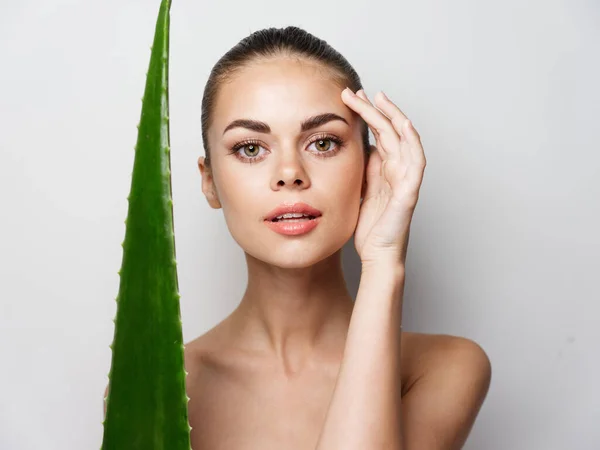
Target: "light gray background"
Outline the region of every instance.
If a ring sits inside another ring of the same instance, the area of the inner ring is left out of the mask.
[[[465,448],[497,450],[590,450],[600,448],[600,292],[600,181],[599,131],[600,107],[600,7],[597,1],[399,1],[207,2],[175,0],[172,7],[171,66],[172,171],[177,253],[185,341],[211,328],[236,306],[247,278],[242,252],[229,234],[221,212],[210,209],[202,194],[197,159],[201,154],[200,99],[210,68],[223,53],[250,32],[269,26],[299,25],[327,41],[347,57],[360,74],[370,96],[382,88],[413,120],[423,139],[428,165],[412,227],[405,301],[405,330],[462,335],[475,340],[486,350],[493,364],[492,386]],[[0,366],[0,449],[98,449],[102,434],[102,400],[110,364],[115,309],[137,124],[159,1],[2,0],[0,11]],[[358,260],[350,240],[344,264],[355,293]]]

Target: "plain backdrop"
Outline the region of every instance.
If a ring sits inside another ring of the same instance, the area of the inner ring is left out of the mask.
[[[494,368],[491,388],[465,448],[492,450],[592,450],[600,448],[600,259],[600,4],[594,0],[478,1],[301,1],[206,2],[175,0],[172,7],[170,84],[172,177],[178,270],[185,342],[203,333],[231,312],[241,298],[247,278],[243,253],[230,236],[220,210],[210,209],[202,193],[197,158],[203,154],[200,121],[202,91],[210,70],[219,57],[249,33],[265,27],[297,25],[322,38],[346,56],[360,74],[370,97],[381,89],[408,114],[422,136],[428,163],[411,231],[404,310],[404,330],[459,335],[475,340],[486,350]],[[102,401],[109,371],[122,248],[138,120],[159,0],[0,0],[0,449],[99,449],[102,437]],[[359,262],[351,241],[345,246],[344,267],[354,294],[358,283]]]

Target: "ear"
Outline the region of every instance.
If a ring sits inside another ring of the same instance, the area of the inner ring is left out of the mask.
[[[213,178],[211,169],[206,166],[205,157],[199,157],[198,162],[198,166],[201,173],[202,179],[202,190],[209,204],[212,208],[217,209],[221,208],[221,205]]]

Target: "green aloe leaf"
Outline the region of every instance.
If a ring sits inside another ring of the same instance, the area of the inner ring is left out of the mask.
[[[189,450],[191,446],[185,385],[184,353],[176,261],[171,184],[168,106],[168,84],[170,0],[163,0],[160,5],[144,94],[133,168],[122,260],[112,352],[102,450]]]

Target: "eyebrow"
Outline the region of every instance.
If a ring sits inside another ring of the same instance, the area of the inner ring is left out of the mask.
[[[306,119],[301,123],[300,132],[304,132],[314,128],[316,128],[326,123],[336,120],[342,121],[348,125],[348,121],[344,118],[334,113],[325,113],[313,116]],[[261,133],[271,133],[271,129],[268,124],[263,122],[249,119],[237,119],[230,123],[225,129],[223,133],[224,134],[228,131],[234,128],[240,127]]]

